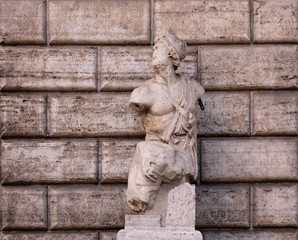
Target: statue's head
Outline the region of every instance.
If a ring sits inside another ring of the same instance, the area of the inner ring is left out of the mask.
[[[175,70],[180,66],[180,62],[185,58],[186,54],[186,48],[187,46],[185,42],[180,39],[175,35],[167,35],[169,36],[157,37],[154,42],[152,66],[155,70],[157,66],[158,67],[162,67],[159,65],[163,64],[167,64],[169,57],[173,65]]]

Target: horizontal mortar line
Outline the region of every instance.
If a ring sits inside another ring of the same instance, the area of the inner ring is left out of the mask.
[[[280,180],[263,180],[241,181],[220,181],[215,182],[205,181],[202,180],[198,186],[205,185],[211,186],[218,185],[236,185],[234,186],[241,185],[249,186],[250,184],[254,184],[258,185],[265,184],[267,185],[274,184],[274,185],[283,184],[283,185],[296,183],[298,182],[298,178],[297,180],[284,180],[278,179]]]
[[[100,183],[102,182],[94,183],[72,183],[64,182],[66,183],[60,182],[62,183],[31,183],[25,184],[27,183],[22,184],[18,183],[18,184],[2,184],[1,186],[5,188],[6,187],[31,187],[62,187],[65,189],[69,190],[77,188],[85,188],[85,190],[107,190],[106,187],[108,186],[112,186],[117,187],[115,186],[123,187],[123,188],[127,186],[127,183]],[[112,188],[111,190],[117,190],[116,188]],[[69,189],[66,188],[68,185]]]
[[[252,233],[252,232],[267,231],[277,231],[284,230],[284,232],[292,231],[295,232],[297,231],[297,227],[292,227],[276,226],[273,226],[269,227],[254,227],[253,229],[247,228],[242,228],[244,231]],[[241,229],[234,227],[236,228],[229,227],[225,227],[221,228],[217,227],[207,227],[202,230],[204,231],[214,231],[218,232],[223,231],[238,231]],[[196,227],[196,230],[201,230],[201,227]]]

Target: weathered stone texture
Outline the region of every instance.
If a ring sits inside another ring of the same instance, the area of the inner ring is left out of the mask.
[[[123,1],[113,0],[108,1],[104,0],[91,1],[73,0],[67,0],[61,1],[51,0],[49,3],[49,22],[50,40],[51,44],[60,44],[79,43],[83,44],[114,43],[122,44],[133,43],[150,43],[150,4],[148,0],[127,0]]]
[[[1,145],[2,180],[4,184],[29,183],[93,183],[97,182],[98,146],[97,141],[55,140],[4,140]]]
[[[184,1],[170,0],[158,0],[154,2],[154,35],[165,35],[173,31],[178,37],[190,43],[241,43],[250,41],[250,16],[249,1],[241,0],[227,1],[229,0],[213,0],[205,1],[201,0],[197,1],[191,0]]]
[[[205,94],[202,98],[205,108],[204,112],[199,109],[197,110],[198,132],[199,135],[249,135],[249,93],[219,93],[209,93]]]
[[[101,232],[100,235],[101,238],[99,239],[104,240],[116,240],[117,236],[117,232]]]
[[[46,126],[46,104],[44,95],[2,95],[0,98],[0,119],[3,130],[4,131],[3,136],[45,136]]]
[[[124,187],[114,186],[109,186],[105,188],[101,187],[100,189],[96,188],[83,188],[77,187],[71,188],[55,187],[51,187],[50,194],[50,207],[51,229],[91,229],[114,228],[124,228],[124,220],[125,214],[132,214],[127,205],[125,200]]]
[[[257,231],[203,231],[204,240],[297,240],[297,231],[283,231],[273,230],[263,231],[259,231],[255,230]]]
[[[0,3],[0,43],[11,44],[46,44],[46,4],[44,0],[13,0],[9,1],[1,0]]]
[[[140,120],[137,114],[129,108],[128,103],[129,95],[121,93],[119,94],[106,94],[102,93],[100,94],[70,95],[56,95],[50,96],[50,132],[52,136],[123,136],[144,135],[144,131]]]
[[[201,177],[203,182],[217,182],[262,181],[293,181],[298,180],[298,154],[298,139],[283,138],[274,139],[249,139],[201,140]]]
[[[0,70],[1,76],[6,83],[3,90],[14,91],[97,91],[97,49],[87,48],[25,48],[15,47],[5,48],[0,48]]]
[[[103,91],[129,91],[134,89],[155,76],[155,73],[151,65],[152,57],[152,47],[101,47],[100,56],[100,89]],[[178,68],[177,72],[190,79],[197,79],[197,47],[189,47],[186,58],[181,62],[181,66]]]
[[[129,168],[134,156],[136,145],[140,140],[101,140],[101,183],[107,183],[111,182],[114,183],[127,182]]]
[[[253,30],[254,42],[281,42],[279,43],[288,42],[298,42],[298,4],[297,0],[253,0]]]
[[[197,188],[196,215],[196,227],[249,227],[249,191],[248,186],[242,185],[199,185]]]
[[[298,96],[297,92],[265,92],[261,93],[253,93],[253,133],[257,135],[267,135],[271,134],[284,135],[293,135],[298,133]]]
[[[29,188],[27,187],[2,187],[2,219],[3,223],[2,226],[3,230],[27,230],[31,229],[38,230],[47,229],[47,212],[46,195],[47,193],[46,188],[36,187]]]
[[[298,70],[297,46],[282,45],[261,45],[263,46],[243,47],[236,46],[214,47],[200,47],[201,79],[201,83],[205,89],[216,90],[261,89],[293,89],[298,88],[297,74]]]
[[[98,240],[98,233],[19,233],[17,234],[4,234],[3,239],[4,240],[62,240],[60,239],[67,240]]]
[[[255,185],[253,193],[253,225],[256,227],[298,227],[298,186],[295,182],[294,184],[266,185]]]

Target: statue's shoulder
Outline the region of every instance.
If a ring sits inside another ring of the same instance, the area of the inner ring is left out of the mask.
[[[197,99],[199,99],[204,95],[205,91],[203,87],[202,87],[200,83],[199,83],[195,80],[193,79],[189,79],[191,80],[188,80],[192,88],[192,90],[193,88],[197,97]]]

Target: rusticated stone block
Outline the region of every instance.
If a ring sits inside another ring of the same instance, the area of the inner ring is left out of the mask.
[[[66,0],[62,1],[52,0],[49,3],[49,22],[50,40],[51,44],[65,44],[73,43],[90,44],[107,43],[111,44],[140,43],[150,43],[150,4],[148,0],[127,0],[123,1],[113,0],[106,1],[106,0],[89,1],[75,0]]]
[[[151,65],[152,57],[152,47],[101,47],[100,56],[100,87],[102,91],[129,91],[134,89],[155,76],[155,73]],[[186,58],[181,63],[181,65],[177,72],[190,79],[197,79],[197,47],[189,47]]]
[[[4,234],[3,239],[4,240],[59,240],[63,239],[64,240],[98,240],[98,233],[18,233],[16,234]]]
[[[249,227],[249,190],[248,186],[244,185],[201,185],[197,187],[196,215],[196,227]]]
[[[292,135],[298,133],[298,120],[297,116],[298,108],[298,96],[297,92],[264,92],[260,93],[253,93],[253,133],[257,135],[267,135],[271,134],[284,135]]]
[[[45,136],[46,126],[46,104],[44,95],[2,95],[0,98],[0,119],[3,130],[3,136]]]
[[[88,141],[71,140],[67,141],[55,140],[4,140],[1,145],[2,179],[4,184],[27,183],[93,183],[97,182],[98,145],[96,141]]]
[[[111,183],[127,182],[129,168],[134,156],[136,145],[140,140],[102,140],[101,143],[101,182],[106,183],[113,182]]]
[[[13,0],[5,1],[1,0],[0,3],[0,43],[11,44],[46,44],[46,15],[45,4],[46,4],[44,0]]]
[[[285,89],[298,88],[297,75],[298,68],[297,51],[297,46],[261,45],[263,46],[243,47],[200,47],[201,79],[201,83],[205,89],[216,90],[261,89]]]
[[[31,229],[38,230],[43,230],[47,229],[47,206],[46,195],[47,193],[46,188],[36,187],[29,188],[21,187],[2,187],[2,222],[3,220],[2,229],[5,230],[27,230]]]
[[[18,91],[97,91],[97,49],[87,48],[32,48],[6,47],[0,49],[0,68],[1,76],[6,83],[3,89],[5,91],[17,90]]]
[[[249,135],[249,93],[219,93],[209,93],[205,94],[202,98],[205,108],[204,112],[199,109],[197,110],[198,132],[199,135]]]
[[[125,136],[144,135],[143,127],[137,113],[128,107],[129,94],[125,94],[121,93],[117,94],[107,93],[99,93],[101,94],[69,95],[54,95],[50,96],[50,132],[52,136],[121,136]]]
[[[293,181],[298,180],[298,154],[298,139],[280,138],[273,138],[269,139],[257,139],[249,140],[245,139],[219,140],[201,140],[201,174],[202,181],[213,182],[266,181],[278,181]]]
[[[297,240],[297,231],[285,231],[272,230],[268,231],[203,231],[204,240]]]
[[[253,30],[254,42],[298,42],[298,32],[297,28],[298,22],[298,4],[296,0],[285,0],[281,1],[277,0],[253,0]]]
[[[256,227],[298,227],[298,187],[297,182],[293,184],[267,185],[255,185],[253,193],[253,225]]]
[[[109,186],[107,187],[101,186],[100,189],[93,187],[89,188],[77,187],[70,188],[56,187],[51,187],[50,194],[50,207],[51,229],[91,229],[114,228],[124,228],[124,220],[125,214],[132,214],[132,211],[129,210],[125,200],[124,187],[114,186]]]
[[[99,239],[104,240],[116,240],[117,238],[117,232],[101,232],[100,235],[101,238]]]
[[[194,44],[199,43],[241,43],[250,41],[250,16],[249,1],[241,0],[230,1],[226,0],[213,0],[205,1],[201,0],[197,1],[191,0],[182,1],[172,0],[154,1],[154,35],[166,35],[170,32],[174,32],[180,38]]]

